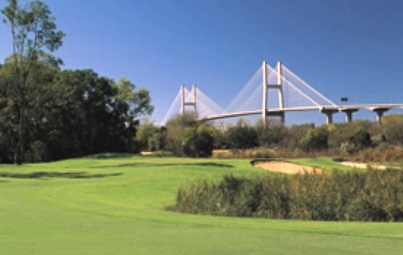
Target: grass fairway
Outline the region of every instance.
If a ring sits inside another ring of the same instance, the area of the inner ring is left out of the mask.
[[[253,168],[247,160],[225,160],[134,157],[123,156],[106,158],[90,158],[69,160],[52,163],[26,165],[21,167],[0,165],[0,255],[51,255],[80,254],[84,255],[165,254],[331,254],[403,254],[403,223],[321,222],[268,220],[264,219],[228,218],[197,215],[188,215],[165,211],[165,207],[173,204],[177,187],[199,177],[217,178],[225,173],[232,173],[236,175],[261,174],[263,170]]]

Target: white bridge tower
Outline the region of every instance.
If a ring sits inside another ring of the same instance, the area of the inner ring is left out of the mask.
[[[181,95],[182,99],[181,102],[181,114],[184,115],[185,113],[185,108],[186,106],[190,106],[193,107],[194,115],[196,119],[198,117],[197,110],[197,89],[195,84],[194,86],[193,84],[191,93],[193,96],[192,95],[193,99],[192,101],[186,101],[189,100],[191,96],[187,95],[185,87],[185,85],[182,85],[181,91]]]
[[[267,127],[267,117],[270,116],[279,116],[281,119],[281,123],[285,123],[284,101],[283,88],[282,66],[282,62],[278,61],[277,66],[277,84],[268,84],[268,80],[267,63],[268,62],[264,61],[262,66],[263,74],[263,96],[262,115],[263,123],[264,127]],[[268,105],[268,89],[277,90],[279,107],[278,106],[279,111],[273,112],[269,112]]]

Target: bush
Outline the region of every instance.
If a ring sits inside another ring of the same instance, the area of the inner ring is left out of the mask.
[[[270,174],[248,178],[244,177],[235,177],[231,175],[224,176],[219,183],[205,180],[198,180],[194,182],[187,188],[179,188],[177,195],[176,204],[173,209],[180,212],[199,214],[206,214],[228,216],[277,218],[284,219],[324,220],[329,221],[403,221],[403,172],[394,170],[378,171],[370,169],[366,172],[353,171],[345,173],[335,171],[331,174],[307,173],[291,176]]]
[[[194,157],[208,157],[212,155],[212,151],[214,146],[214,141],[213,137],[210,133],[208,127],[202,124],[197,127],[191,127],[185,128],[183,135],[183,147],[184,155]]]
[[[256,131],[254,128],[247,125],[241,122],[236,125],[237,126],[231,127],[229,128],[226,133],[227,133],[227,138],[231,148],[234,149],[244,149],[253,148],[258,146],[258,136]]]
[[[402,130],[403,126],[403,116],[399,114],[394,114],[396,115],[388,115],[383,118],[382,123],[382,128],[385,140],[395,145],[403,145],[403,134]]]
[[[313,129],[309,130],[302,140],[300,141],[299,146],[302,150],[307,151],[316,151],[323,150],[328,148],[328,131],[324,128],[326,127],[320,127],[322,128]]]
[[[403,161],[403,147],[386,145],[382,145],[382,146],[374,148],[368,148],[360,151],[354,154],[347,156],[351,159],[355,161],[365,162],[374,161]]]

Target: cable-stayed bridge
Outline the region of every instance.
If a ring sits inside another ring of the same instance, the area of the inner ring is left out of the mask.
[[[165,125],[168,120],[178,113],[183,114],[190,108],[199,120],[213,120],[261,114],[265,126],[267,126],[267,118],[270,116],[276,116],[280,118],[282,123],[285,123],[285,112],[310,111],[318,111],[326,115],[326,123],[333,123],[333,113],[342,112],[346,115],[346,122],[353,122],[353,113],[362,109],[366,109],[374,112],[377,117],[377,121],[381,122],[382,117],[385,112],[393,108],[403,108],[403,104],[370,104],[338,105],[312,87],[279,61],[274,69],[264,61],[262,65],[232,101],[224,108],[213,101],[194,85],[190,92],[183,84],[161,124]]]

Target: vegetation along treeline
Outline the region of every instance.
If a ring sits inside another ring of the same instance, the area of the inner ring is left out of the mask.
[[[191,114],[179,115],[168,122],[165,127],[158,127],[146,120],[139,128],[136,136],[137,144],[142,150],[157,151],[168,151],[177,156],[203,157],[212,155],[212,151],[216,148],[215,157],[245,157],[256,158],[263,157],[295,157],[324,155],[338,157],[348,157],[363,161],[384,161],[403,160],[403,115],[385,115],[381,126],[379,123],[360,120],[350,123],[340,123],[316,127],[312,124],[285,126],[277,122],[271,121],[268,127],[264,128],[261,120],[257,121],[255,125],[249,125],[243,120],[239,120],[235,125],[223,128],[216,125],[196,121]],[[221,152],[220,149],[229,149]]]
[[[1,10],[5,23],[9,25],[11,29],[13,51],[0,67],[0,162],[13,162],[19,164],[23,162],[42,161],[47,161],[80,156],[107,151],[116,152],[127,152],[135,150],[133,139],[139,116],[150,114],[153,111],[149,91],[145,89],[136,89],[133,83],[123,77],[117,83],[106,77],[102,77],[92,70],[60,70],[62,61],[53,55],[54,51],[61,47],[65,34],[57,29],[54,18],[47,5],[39,1],[33,1],[21,8],[17,0],[8,0],[8,5]]]

